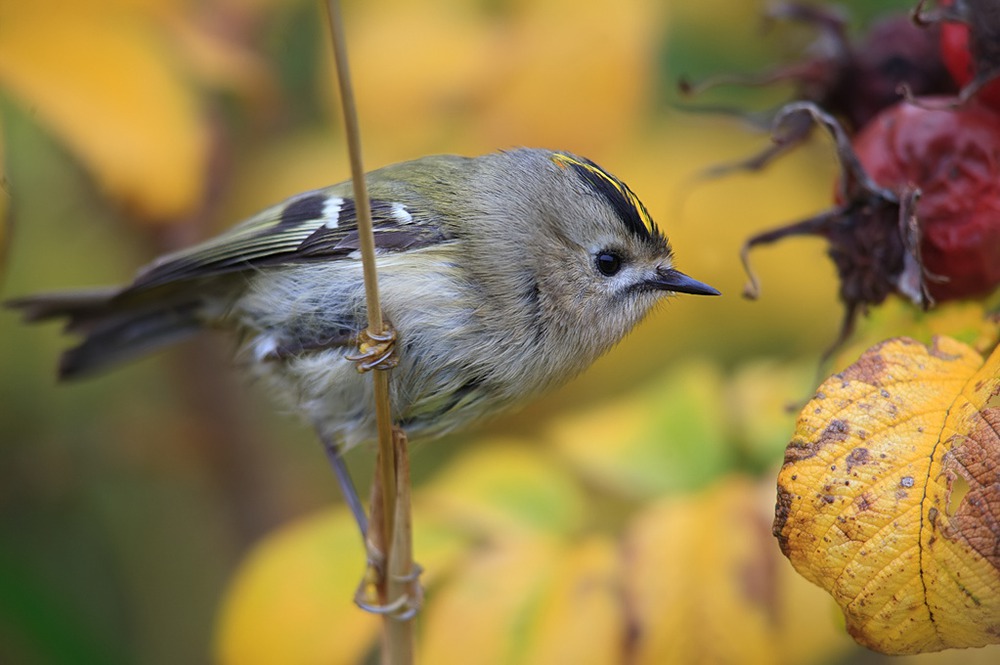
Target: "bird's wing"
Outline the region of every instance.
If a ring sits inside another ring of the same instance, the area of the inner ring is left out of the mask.
[[[360,248],[355,199],[338,195],[333,187],[300,194],[266,210],[228,231],[199,245],[161,257],[141,270],[130,288],[144,290],[169,283],[279,264],[346,257]],[[450,239],[440,226],[415,214],[402,203],[373,199],[371,203],[375,245],[378,252],[399,252],[446,242]]]

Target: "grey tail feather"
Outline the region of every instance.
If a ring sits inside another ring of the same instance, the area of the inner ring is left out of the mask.
[[[21,311],[28,323],[66,317],[65,331],[83,336],[83,341],[63,353],[59,366],[59,378],[64,380],[81,378],[96,373],[113,365],[133,359],[193,335],[204,326],[200,316],[201,302],[196,299],[168,299],[160,302],[127,297],[128,293],[117,289],[45,294],[6,301],[5,306]]]

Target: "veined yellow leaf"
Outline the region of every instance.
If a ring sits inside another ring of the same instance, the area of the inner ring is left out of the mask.
[[[801,414],[778,480],[778,502],[774,530],[783,550],[801,574],[830,592],[844,611],[849,632],[863,645],[885,653],[902,654],[1000,643],[1000,394],[1000,348],[985,360],[973,349],[949,338],[936,338],[931,347],[900,337],[873,347],[851,366],[827,380]]]

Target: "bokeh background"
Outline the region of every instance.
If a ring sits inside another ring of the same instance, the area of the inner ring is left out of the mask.
[[[737,257],[743,238],[755,231],[812,214],[828,204],[837,167],[827,142],[816,140],[760,173],[705,179],[705,168],[744,157],[767,145],[766,133],[732,116],[691,112],[676,91],[678,78],[759,69],[802,53],[813,36],[809,30],[779,25],[763,31],[758,0],[580,2],[573,0],[345,1],[345,15],[368,167],[440,152],[472,154],[521,145],[561,148],[587,155],[629,183],[672,239],[680,269],[721,289],[723,299],[675,298],[584,375],[552,395],[477,431],[415,448],[412,473],[433,507],[417,515],[418,556],[422,520],[470,526],[445,558],[427,554],[449,574],[431,578],[426,634],[448,624],[449,609],[432,609],[434,594],[454,604],[463,576],[484,563],[474,555],[541,510],[536,529],[606,552],[637,531],[652,504],[674,516],[662,539],[695,548],[644,562],[656,570],[682,570],[686,602],[697,602],[701,627],[746,619],[716,603],[717,551],[747,536],[724,520],[749,505],[766,569],[764,595],[778,583],[796,588],[783,612],[810,617],[791,649],[790,624],[778,621],[758,653],[737,635],[687,628],[691,615],[670,619],[705,657],[729,640],[733,653],[787,663],[883,662],[840,634],[833,602],[794,576],[768,533],[774,474],[794,420],[784,407],[810,394],[820,354],[836,336],[840,315],[834,273],[819,240],[792,240],[754,255],[764,295],[755,303],[739,298],[745,279]],[[306,597],[312,584],[275,542],[298,527],[305,551],[320,538],[301,525],[337,513],[338,491],[312,433],[230,369],[228,342],[210,336],[83,383],[55,385],[55,365],[65,341],[56,326],[28,327],[6,310],[0,313],[0,663],[170,663],[299,661],[274,637],[275,658],[255,640],[268,632],[269,612],[290,610],[315,599],[262,601],[245,562],[277,557]],[[296,192],[342,180],[348,175],[321,11],[309,0],[8,0],[0,4],[0,194],[3,297],[125,281],[155,254],[196,241]],[[789,87],[718,90],[704,102],[765,110],[788,98]],[[371,640],[322,614],[288,629],[321,632],[316,642],[352,643],[362,659]],[[907,0],[843,1],[855,30],[887,11],[909,9]],[[910,310],[892,303],[861,331],[898,326],[897,335],[917,325]],[[482,496],[504,477],[520,508],[514,519]],[[922,656],[905,662],[995,662],[996,650]],[[356,580],[360,564],[335,551],[318,560]],[[371,474],[372,450],[358,450],[348,460],[363,486]],[[534,558],[516,559],[514,570],[545,570]],[[349,590],[328,601],[352,610]],[[500,478],[473,482],[488,467]],[[495,507],[461,514],[479,502]]]

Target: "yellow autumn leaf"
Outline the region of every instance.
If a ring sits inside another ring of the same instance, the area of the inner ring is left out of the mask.
[[[847,366],[857,359],[866,349],[881,341],[894,336],[901,330],[905,330],[908,337],[928,344],[936,336],[947,336],[969,345],[984,356],[1000,342],[1000,312],[990,313],[990,306],[982,301],[960,301],[939,303],[927,311],[915,310],[911,303],[900,298],[891,298],[877,308],[873,308],[864,319],[853,339],[833,356],[833,367],[838,370]]]
[[[796,575],[773,545],[767,523],[774,502],[768,490],[740,476],[730,476],[699,493],[660,500],[647,506],[634,520],[624,540],[623,596],[631,622],[631,656],[625,663],[657,665],[679,663],[756,663],[791,664],[832,662],[833,657],[851,644],[827,617],[827,597]]]
[[[619,145],[648,108],[655,82],[655,54],[666,25],[663,2],[620,2],[611,13],[601,3],[581,3],[574,0],[542,0],[507,3],[499,14],[489,4],[435,0],[428,2],[356,3],[347,16],[360,117],[371,141],[387,141],[397,146],[397,155],[439,149],[457,139],[474,153],[511,145],[565,146],[592,157],[603,148]],[[401,120],[420,131],[398,132]]]
[[[608,539],[597,536],[576,544],[561,543],[546,537],[506,539],[473,559],[436,591],[424,614],[419,661],[439,665],[474,663],[479,665],[572,663],[576,665],[601,665],[619,663],[625,624],[619,589],[619,563],[614,544]]]
[[[985,360],[969,346],[942,336],[929,347],[906,338],[893,339],[871,348],[854,364],[827,380],[801,414],[778,479],[778,498],[774,528],[782,550],[801,574],[830,592],[843,610],[849,632],[862,644],[884,653],[906,654],[1000,643],[1000,393],[1000,348]]]
[[[617,543],[603,536],[594,536],[572,544],[557,559],[555,569],[548,579],[543,597],[538,603],[532,648],[521,662],[527,665],[547,665],[552,663],[595,664],[620,662],[621,644],[625,641],[627,628],[620,593],[622,563]]]
[[[51,129],[90,170],[102,188],[134,212],[150,220],[165,222],[191,213],[204,197],[209,136],[193,91],[185,83],[155,26],[161,8],[111,0],[104,2],[73,3],[29,2],[0,3],[0,85]]]
[[[216,641],[221,663],[358,663],[371,647],[379,625],[351,602],[363,569],[363,552],[355,525],[345,510],[338,510],[294,524],[269,537],[256,549],[232,581],[221,611]],[[470,549],[469,540],[484,535],[494,542],[547,542],[512,550],[526,556],[552,556],[549,567],[563,566],[575,554],[555,555],[553,534],[565,533],[579,527],[584,515],[582,493],[569,475],[545,455],[509,440],[482,442],[443,471],[435,481],[414,496],[415,555],[425,572],[420,581],[429,588],[439,576],[448,578],[447,590],[471,573],[472,593],[483,583],[476,575],[476,563],[455,574],[456,561],[466,554],[484,554]],[[500,578],[512,602],[524,602],[536,596],[536,588],[548,588],[558,580],[547,574],[540,580],[522,572],[538,568],[534,564],[522,571],[516,584],[507,572]],[[545,630],[532,640],[532,648],[546,653],[576,642]],[[491,593],[479,599],[482,611],[503,612],[502,599]],[[448,599],[456,592],[433,590],[423,616],[437,612],[438,596]],[[559,593],[548,606],[549,613],[559,613]],[[554,619],[549,622],[568,631],[572,626]],[[587,562],[599,555],[582,555]],[[507,639],[505,633],[492,638]],[[435,638],[429,638],[433,652]]]
[[[378,630],[378,618],[357,610],[351,599],[364,568],[364,551],[355,525],[348,511],[340,510],[296,523],[271,536],[242,567],[227,592],[217,633],[217,657],[219,663],[271,663],[320,664],[355,663],[371,647]],[[332,628],[321,631],[320,625]]]
[[[671,490],[688,489],[704,485],[732,463],[732,456],[725,437],[726,418],[717,404],[723,390],[724,378],[719,367],[706,361],[692,360],[677,367],[649,386],[591,409],[555,421],[550,430],[550,437],[558,451],[597,484],[624,496],[637,497],[658,495]]]
[[[583,493],[574,478],[538,448],[531,448],[509,438],[482,442],[465,453],[437,477],[434,482],[420,490],[414,501],[417,508],[483,535],[490,537],[570,533],[582,524],[585,516]]]
[[[379,619],[359,609],[353,602],[354,594],[365,568],[363,546],[353,517],[346,509],[340,508],[298,521],[270,536],[256,548],[231,581],[222,605],[216,631],[216,661],[222,664],[344,665],[361,662],[365,654],[373,648],[379,629]],[[428,520],[422,520],[415,534],[415,556],[426,569],[420,582],[428,584],[451,567],[468,545],[454,531]]]
[[[395,147],[393,161],[440,149],[442,143],[466,122],[470,111],[478,108],[476,97],[491,78],[490,72],[497,64],[490,59],[490,24],[471,2],[458,6],[446,6],[439,0],[431,3],[398,2],[392,3],[357,3],[347,17],[350,56],[357,93],[358,114],[366,134],[366,145],[384,143]],[[326,49],[326,68],[320,72],[319,90],[327,91],[331,104],[339,104],[336,92],[329,82],[333,79],[331,53]],[[375,166],[374,155],[366,152],[366,161]],[[400,126],[413,127],[413,131],[400,131]]]
[[[534,144],[571,146],[583,154],[594,155],[625,140],[636,121],[643,117],[655,86],[655,51],[666,26],[663,2],[620,2],[610,12],[605,4],[569,0],[548,0],[541,2],[519,2],[505,30],[496,31],[491,51],[491,86],[483,86],[481,126],[495,144],[504,145],[512,141]]]

